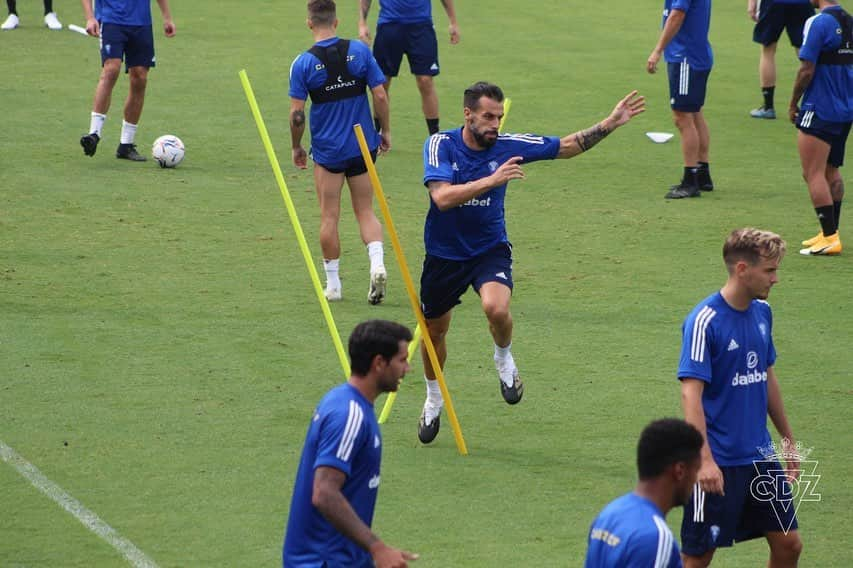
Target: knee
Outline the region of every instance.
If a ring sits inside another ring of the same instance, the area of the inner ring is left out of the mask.
[[[443,342],[447,334],[448,330],[448,326],[440,322],[432,322],[427,319],[427,328],[430,338],[434,344]]]
[[[147,84],[147,77],[140,75],[131,75],[130,82],[130,89],[134,92],[138,94],[143,94],[146,88]]]
[[[507,323],[511,318],[509,305],[503,302],[483,302],[483,309],[486,316],[490,323],[497,324]]]
[[[434,85],[432,76],[427,76],[418,75],[416,78],[416,83],[418,88],[421,93],[426,94],[432,92]]]
[[[116,82],[118,78],[120,68],[110,65],[106,65],[102,68],[101,77],[101,81],[109,86],[113,86]]]
[[[673,122],[679,131],[682,131],[693,126],[693,121],[691,116],[684,113],[678,113],[673,116]]]
[[[803,547],[802,541],[797,533],[793,533],[793,538],[789,538],[784,541],[781,547],[780,551],[785,558],[795,562],[799,557],[802,551]]]

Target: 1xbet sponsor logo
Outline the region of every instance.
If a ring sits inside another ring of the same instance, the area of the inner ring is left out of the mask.
[[[486,197],[488,198],[482,199],[473,198],[461,204],[458,206],[460,207],[470,206],[475,207],[486,207],[490,206],[491,197]]]

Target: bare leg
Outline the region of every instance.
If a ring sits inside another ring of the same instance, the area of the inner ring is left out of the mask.
[[[762,46],[759,65],[760,88],[773,87],[776,85],[776,68],[775,59],[777,43],[773,43],[769,45]]]
[[[320,236],[320,241],[323,257],[328,260],[340,258],[340,244],[338,230],[338,225],[340,214],[340,199],[344,178],[343,172],[338,174],[330,172],[318,164],[315,164],[314,171],[315,184],[321,213]]]
[[[698,152],[697,154],[698,162],[702,162],[709,163],[709,153],[710,137],[708,127],[701,110],[694,114],[694,123],[698,139]]]
[[[682,560],[684,568],[705,568],[710,565],[716,549],[711,549],[701,556],[689,556],[682,553]]]
[[[798,559],[801,553],[803,546],[797,530],[786,533],[782,532],[775,532],[767,533],[766,537],[770,548],[770,556],[768,562],[768,568],[796,568],[798,564]]]
[[[439,103],[432,76],[424,75],[416,75],[416,80],[417,86],[421,96],[422,102],[422,109],[425,119],[435,119],[439,118]]]
[[[101,73],[94,97],[93,106],[93,111],[100,114],[106,114],[110,107],[112,91],[117,81],[121,67],[121,59],[110,58],[106,60],[102,68]]]
[[[362,240],[365,244],[377,241],[382,241],[382,227],[373,209],[373,188],[367,173],[348,178],[346,179],[350,190],[352,205],[359,227]]]
[[[511,291],[509,287],[498,282],[487,282],[481,286],[479,291],[481,298],[481,305],[489,323],[489,329],[496,345],[503,347],[509,346],[512,340],[513,322],[510,310]]]
[[[427,330],[434,346],[439,364],[443,370],[447,357],[446,336],[449,329],[452,315],[452,311],[448,311],[440,317],[432,319],[426,319]],[[424,368],[424,374],[427,379],[432,381],[436,379],[436,373],[429,357],[425,342],[421,343],[421,352]]]
[[[142,112],[147,82],[148,68],[139,66],[129,68],[130,86],[124,109],[124,120],[131,124],[138,124]]]
[[[673,116],[675,125],[678,129],[681,135],[681,146],[683,157],[685,167],[697,167],[699,159],[700,141],[700,137],[696,126],[695,113],[673,110]]]

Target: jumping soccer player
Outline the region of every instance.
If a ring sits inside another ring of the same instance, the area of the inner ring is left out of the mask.
[[[415,76],[416,84],[421,96],[423,113],[430,136],[439,131],[439,103],[433,79],[440,71],[437,41],[432,19],[431,0],[381,0],[373,53],[386,77],[385,88],[388,93],[392,79],[398,75],[403,55],[407,56],[411,73]],[[460,38],[453,0],[440,0],[449,18],[450,44],[457,44]],[[366,43],[370,43],[369,29],[366,21],[372,0],[360,0],[359,23],[359,38]]]
[[[703,443],[702,435],[690,424],[678,419],[662,419],[651,423],[642,431],[637,448],[637,464],[639,480],[634,491],[618,498],[606,506],[593,522],[590,529],[585,568],[644,567],[678,568],[682,566],[678,546],[664,518],[672,508],[685,505],[690,498],[701,462],[700,453]]]
[[[524,178],[523,164],[546,159],[571,158],[589,150],[614,130],[645,110],[644,99],[635,91],[620,100],[608,117],[588,129],[559,138],[530,135],[499,135],[498,128],[504,112],[504,93],[494,84],[479,81],[464,91],[464,127],[431,135],[424,144],[424,183],[429,189],[430,202],[424,230],[426,253],[421,279],[420,297],[428,331],[443,369],[447,355],[446,336],[450,326],[452,310],[470,285],[479,295],[495,345],[494,359],[504,400],[510,404],[519,403],[523,393],[523,384],[511,353],[513,323],[510,311],[510,301],[513,284],[511,245],[507,237],[504,214],[504,200],[509,180]],[[427,396],[420,419],[418,434],[422,443],[430,443],[438,433],[443,402],[435,372],[424,349],[423,354]]]
[[[778,281],[777,270],[785,252],[785,242],[775,233],[751,228],[734,230],[726,240],[722,254],[729,276],[722,289],[702,301],[690,312],[683,325],[683,342],[678,371],[685,420],[698,429],[705,439],[702,449],[702,464],[692,498],[685,508],[681,532],[684,568],[704,567],[709,565],[717,548],[758,537],[766,537],[770,548],[769,568],[795,567],[802,547],[794,511],[790,505],[791,485],[774,472],[785,472],[792,479],[798,475],[799,466],[795,456],[788,460],[787,469],[761,451],[770,446],[771,439],[766,425],[768,415],[786,444],[793,443],[794,437],[785,412],[780,386],[774,370],[776,352],[772,337],[773,315],[766,301],[772,286]],[[762,484],[758,495],[758,477],[772,480]]]
[[[86,19],[86,30],[89,35],[100,37],[102,70],[95,93],[89,133],[79,139],[85,155],[94,156],[102,134],[102,130],[111,101],[112,92],[120,73],[123,58],[130,81],[129,93],[125,102],[120,141],[116,153],[117,158],[140,162],[145,161],[145,157],[138,153],[134,140],[143,107],[149,69],[155,66],[155,59],[150,0],[94,0],[94,13],[92,7],[92,0],[80,0]],[[157,0],[163,19],[163,26],[166,37],[173,37],[176,31],[167,0]]]
[[[412,338],[411,331],[399,324],[377,319],[358,324],[351,334],[348,345],[352,374],[346,383],[334,388],[323,397],[313,414],[296,476],[283,549],[283,568],[312,568],[324,566],[375,566],[379,568],[402,568],[417,555],[388,546],[370,530],[380,482],[381,434],[372,405],[380,393],[397,391],[400,380],[410,368],[408,361],[408,344]]]
[[[314,177],[321,213],[320,240],[326,277],[325,297],[330,301],[342,300],[342,285],[339,274],[340,244],[338,229],[341,193],[345,178],[350,190],[352,205],[370,261],[370,281],[367,298],[371,305],[379,304],[385,296],[387,279],[382,238],[382,227],[373,209],[373,190],[353,127],[357,123],[362,125],[366,141],[374,159],[378,152],[388,152],[391,147],[388,100],[383,85],[384,75],[367,47],[360,42],[340,39],[337,35],[336,4],[331,0],[310,0],[308,4],[308,26],[315,42],[313,47],[296,58],[290,68],[290,121],[293,163],[297,168],[306,169],[308,155],[300,143],[305,129],[305,105],[308,98],[312,101],[310,113],[311,155],[314,161]],[[379,133],[374,129],[366,92],[369,87],[376,112],[380,119]]]

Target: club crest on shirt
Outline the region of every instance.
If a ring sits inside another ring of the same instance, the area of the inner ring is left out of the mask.
[[[499,165],[497,161],[490,161],[488,165],[489,168],[491,172],[495,172]]]
[[[762,337],[766,337],[767,333],[767,327],[765,323],[759,323],[758,327]]]

